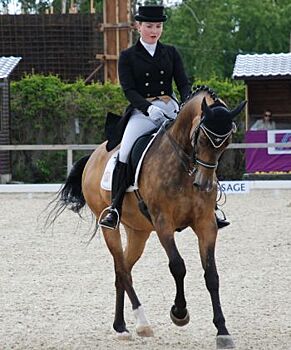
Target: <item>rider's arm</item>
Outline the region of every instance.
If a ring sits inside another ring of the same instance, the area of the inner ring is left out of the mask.
[[[118,64],[119,80],[125,95],[128,100],[133,107],[138,109],[146,115],[148,115],[147,111],[151,103],[138,93],[136,89],[136,85],[133,74],[132,69],[129,58],[127,52],[121,52]]]

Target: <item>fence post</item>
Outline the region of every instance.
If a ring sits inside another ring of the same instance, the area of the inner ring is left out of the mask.
[[[67,176],[68,176],[72,168],[73,164],[73,151],[72,149],[68,149],[67,152]]]

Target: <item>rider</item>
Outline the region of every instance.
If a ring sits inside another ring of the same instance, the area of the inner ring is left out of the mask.
[[[185,73],[182,60],[180,55],[174,46],[162,44],[159,40],[163,30],[163,24],[167,19],[163,6],[139,6],[138,14],[135,15],[136,26],[140,36],[135,45],[121,52],[118,65],[119,80],[124,93],[130,104],[114,131],[113,140],[109,140],[106,147],[109,152],[121,142],[118,159],[113,173],[112,188],[112,204],[107,210],[107,214],[100,222],[100,226],[114,229],[118,226],[123,200],[128,184],[126,180],[127,164],[130,151],[135,141],[142,135],[156,129],[168,118],[175,119],[179,110],[179,106],[175,95],[173,91],[172,82],[174,80],[183,103],[191,92],[191,86]]]

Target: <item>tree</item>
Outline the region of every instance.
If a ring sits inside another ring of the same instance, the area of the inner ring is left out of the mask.
[[[206,79],[214,75],[223,78],[231,76],[236,55],[240,53],[276,53],[289,51],[289,40],[291,24],[291,3],[287,0],[244,0],[185,0],[179,5],[168,9],[169,22],[165,25],[163,41],[173,44],[179,49],[183,57],[187,71],[191,76]]]

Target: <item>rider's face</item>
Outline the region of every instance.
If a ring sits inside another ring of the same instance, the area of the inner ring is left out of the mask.
[[[140,34],[143,41],[149,44],[154,44],[158,41],[161,36],[163,29],[163,23],[161,22],[138,22],[137,24],[137,28]]]

